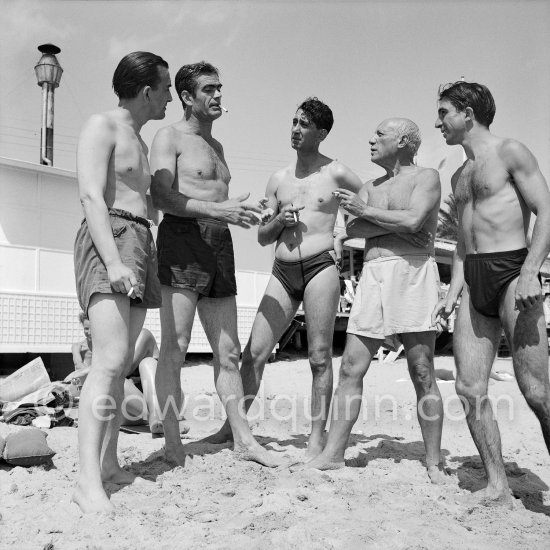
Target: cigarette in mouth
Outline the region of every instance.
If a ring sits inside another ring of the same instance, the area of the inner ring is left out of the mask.
[[[298,221],[297,215],[296,212],[292,212],[293,218],[295,223],[299,222]]]
[[[228,111],[229,110],[222,105],[220,105],[220,107],[223,111],[227,113]]]

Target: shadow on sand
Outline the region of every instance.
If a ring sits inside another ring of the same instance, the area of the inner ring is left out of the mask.
[[[380,459],[391,459],[396,463],[406,460],[417,461],[425,465],[425,449],[423,441],[403,443],[403,437],[398,437],[390,436],[386,434],[374,434],[367,437],[362,435],[352,434],[349,440],[349,448],[378,439],[381,439],[377,446],[364,449],[355,457],[345,461],[347,467],[364,468],[373,460]],[[449,455],[448,450],[442,449],[441,456],[445,457]]]
[[[525,508],[533,512],[540,513],[550,517],[550,505],[545,501],[543,493],[549,490],[548,485],[535,474],[527,468],[520,468],[516,462],[505,462],[505,469],[509,485],[515,498],[521,500]],[[454,456],[449,459],[459,463],[458,468],[450,470],[457,475],[459,482],[459,487],[473,493],[486,487],[487,481],[484,466],[479,456],[474,455],[470,456]]]

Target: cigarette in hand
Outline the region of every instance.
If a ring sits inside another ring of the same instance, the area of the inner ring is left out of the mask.
[[[338,198],[340,195],[341,194],[337,191],[333,191],[332,193],[334,197]]]
[[[131,298],[133,298],[135,293],[134,287],[131,287],[129,291],[127,292],[127,296]]]

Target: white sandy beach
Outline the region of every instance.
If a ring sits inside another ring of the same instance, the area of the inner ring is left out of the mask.
[[[286,468],[270,470],[253,463],[236,461],[229,446],[198,445],[193,442],[215,431],[222,421],[221,408],[213,387],[212,368],[205,355],[182,371],[182,383],[188,395],[185,413],[191,428],[187,445],[189,457],[184,468],[172,468],[162,459],[163,438],[152,439],[150,433],[120,434],[119,455],[127,469],[152,481],[149,485],[108,486],[117,512],[109,515],[83,515],[70,498],[78,471],[76,428],[54,428],[48,431],[48,444],[57,452],[51,467],[13,468],[0,462],[0,548],[36,549],[239,548],[355,549],[360,548],[409,549],[547,549],[550,538],[550,462],[537,421],[522,398],[515,381],[491,382],[490,395],[499,398],[498,414],[508,478],[516,498],[513,510],[470,505],[467,497],[485,485],[484,471],[455,396],[453,381],[439,383],[446,406],[442,450],[452,481],[447,487],[429,484],[422,461],[424,450],[416,417],[414,393],[403,358],[392,364],[373,363],[365,383],[363,412],[352,433],[344,470],[328,472],[311,471],[292,473]],[[259,441],[289,461],[299,459],[305,448],[309,424],[305,412],[312,378],[304,355],[267,365],[263,385],[264,421],[250,420]],[[453,357],[437,357],[436,369],[453,370]],[[512,372],[511,359],[498,359],[496,370]],[[0,424],[0,435],[25,428]],[[340,357],[334,359],[336,384]],[[214,413],[208,403],[215,403]]]

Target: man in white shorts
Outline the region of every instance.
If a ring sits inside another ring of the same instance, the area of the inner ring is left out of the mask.
[[[323,452],[304,466],[324,470],[344,467],[344,453],[351,430],[359,415],[363,390],[363,379],[373,358],[384,341],[398,345],[398,339],[403,343],[410,373],[416,392],[418,404],[418,417],[426,449],[426,466],[432,483],[444,482],[445,476],[440,460],[440,447],[443,416],[442,400],[434,377],[433,360],[436,330],[431,321],[431,311],[439,296],[439,276],[434,257],[434,240],[441,194],[439,176],[436,170],[416,166],[413,161],[420,144],[420,133],[416,124],[407,119],[388,119],[380,124],[371,140],[371,160],[386,170],[386,175],[366,183],[358,195],[344,189],[337,189],[340,206],[356,217],[347,225],[345,234],[336,236],[335,249],[338,253],[347,238],[366,237],[365,262],[349,318],[347,342],[341,364],[338,387],[334,396],[329,435]]]

